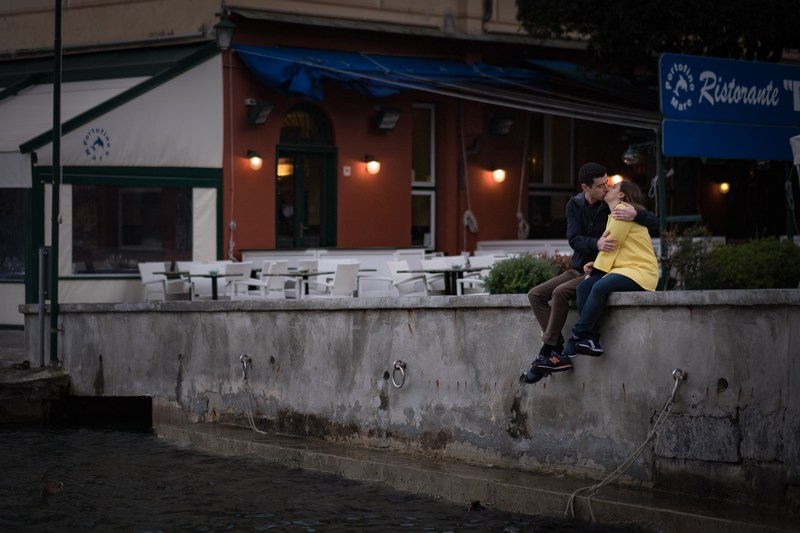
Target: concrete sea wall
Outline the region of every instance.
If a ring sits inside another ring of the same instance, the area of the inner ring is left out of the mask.
[[[674,390],[676,402],[663,427],[620,479],[621,483],[698,496],[800,511],[800,340],[800,290],[634,293],[613,295],[603,327],[604,357],[577,357],[574,371],[557,374],[529,386],[518,379],[538,351],[540,334],[524,295],[288,301],[165,302],[61,305],[59,318],[62,361],[71,376],[73,394],[91,396],[152,396],[155,422],[176,420],[246,425],[248,408],[259,428],[535,472],[568,474],[601,480],[636,451]],[[24,306],[27,359],[39,362],[37,306]],[[676,387],[672,372],[680,367],[689,377]],[[250,357],[245,376],[241,355]],[[405,362],[402,372],[394,363]]]

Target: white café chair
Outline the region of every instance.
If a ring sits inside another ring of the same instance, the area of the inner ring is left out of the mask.
[[[286,297],[285,287],[287,278],[276,274],[288,274],[288,260],[266,260],[262,262],[261,273],[258,279],[251,279],[243,281],[236,281],[232,284],[233,288],[232,299],[240,300],[245,299],[265,299],[278,298],[282,299]]]
[[[167,270],[167,262],[140,262],[138,265],[143,291],[143,299],[146,301],[159,301],[183,299],[188,298],[188,283],[183,279],[169,279],[163,274],[155,274],[155,272],[163,272]]]
[[[420,273],[400,272],[411,270],[408,260],[402,260],[386,261],[391,275],[392,285],[398,296],[428,296],[428,287],[425,273]]]
[[[335,265],[334,276],[330,279],[314,280],[310,279],[305,282],[310,288],[316,290],[309,290],[309,293],[302,297],[307,298],[338,298],[353,297],[357,287],[357,279],[360,263],[356,262],[340,262]]]
[[[222,286],[218,286],[218,295],[220,299],[233,299],[234,284],[246,282],[251,279],[253,267],[253,261],[247,262],[233,262],[223,264],[220,273],[224,273],[225,277],[218,280],[223,282]]]

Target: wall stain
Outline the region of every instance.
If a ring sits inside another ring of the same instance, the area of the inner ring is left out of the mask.
[[[454,441],[454,436],[452,432],[448,430],[442,429],[437,432],[425,432],[421,434],[419,439],[423,449],[427,451],[432,450],[442,450],[450,443]]]
[[[531,438],[527,428],[527,414],[520,410],[521,400],[519,396],[515,396],[511,408],[512,418],[509,423],[507,431],[510,436],[515,439],[525,438],[526,439]]]
[[[101,353],[98,358],[98,368],[97,373],[95,377],[94,383],[94,387],[95,395],[99,396],[103,396],[104,392],[104,376],[103,357]]]

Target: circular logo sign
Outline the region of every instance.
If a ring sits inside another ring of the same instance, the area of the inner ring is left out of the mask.
[[[684,111],[690,108],[694,105],[693,96],[695,89],[695,83],[694,76],[689,66],[684,63],[674,63],[668,72],[664,81],[664,88],[666,93],[670,94],[670,104],[676,111]]]
[[[104,128],[98,128],[92,127],[86,134],[83,139],[84,153],[86,157],[92,161],[101,161],[109,156],[111,147],[110,136]]]

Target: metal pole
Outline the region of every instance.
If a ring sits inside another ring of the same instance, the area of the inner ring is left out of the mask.
[[[39,335],[40,361],[40,366],[44,368],[45,364],[45,310],[47,295],[47,288],[46,286],[49,282],[47,274],[47,263],[49,259],[49,254],[46,247],[40,247],[38,255],[39,263],[39,279],[38,299],[39,303],[38,318]]]
[[[666,228],[666,180],[661,143],[661,133],[659,128],[655,131],[656,137],[656,144],[655,148],[656,156],[656,168],[658,178],[657,185],[657,209],[659,220],[660,255],[661,271],[661,278],[658,284],[659,290],[666,290],[669,277],[669,272],[666,271],[667,265],[667,246],[664,235]]]
[[[61,0],[55,0],[54,73],[53,98],[53,126],[52,161],[53,177],[52,181],[51,232],[51,251],[50,255],[51,275],[51,282],[50,299],[51,303],[50,326],[50,364],[58,364],[58,284],[59,272],[58,268],[59,248],[60,200],[61,166],[60,160],[61,120],[61,96],[62,62],[61,25],[62,4]]]

